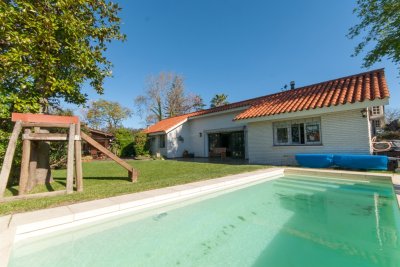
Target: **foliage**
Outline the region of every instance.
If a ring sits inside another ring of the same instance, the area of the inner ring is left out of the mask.
[[[379,140],[400,140],[400,131],[384,131],[384,132],[380,134],[377,136]]]
[[[67,160],[67,142],[50,142],[50,167],[53,168],[62,168],[66,166]],[[74,114],[73,110],[69,109],[65,109],[58,105],[52,105],[49,110],[50,114],[54,115],[67,116],[74,116]],[[54,128],[56,129],[51,132],[62,133],[67,134],[68,130],[67,129],[59,128]]]
[[[133,132],[131,129],[123,128],[119,128],[113,131],[113,132],[115,139],[112,145],[114,151],[118,156],[123,157],[132,157],[135,155],[134,142],[134,137]]]
[[[361,21],[349,30],[348,37],[352,39],[358,36],[363,32],[366,34],[362,39],[362,41],[356,46],[354,55],[358,55],[365,49],[371,45],[375,46],[364,56],[364,67],[369,67],[383,58],[387,57],[393,61],[396,65],[400,63],[400,1],[396,0],[358,0],[354,12]]]
[[[128,179],[126,170],[112,161],[96,161],[83,163],[84,183],[84,191],[80,193],[69,194],[60,196],[15,201],[0,204],[0,213],[1,215],[65,205],[85,201],[109,197],[160,188],[208,179],[265,168],[267,166],[253,165],[241,165],[223,164],[203,163],[172,161],[144,161],[126,161],[133,166],[140,174],[137,182],[133,183]],[[51,188],[58,190],[65,189],[65,184],[66,170],[54,170],[53,174],[55,182],[51,183]],[[49,187],[38,185],[32,193],[48,191]],[[6,196],[9,196],[18,191],[18,186],[7,188]]]
[[[211,102],[210,107],[213,108],[221,106],[228,104],[230,103],[227,101],[228,95],[224,94],[217,94],[212,98]]]
[[[189,105],[190,108],[191,106],[191,111],[199,111],[204,109],[206,105],[204,102],[203,98],[199,95],[189,95],[188,99]]]
[[[6,120],[1,120],[0,123],[0,169],[1,169],[6,151],[7,149],[9,139],[13,128],[13,124]],[[22,153],[21,146],[21,141],[22,140],[18,139],[16,149],[14,156],[14,159],[10,175],[10,179],[11,183],[17,179],[19,175],[19,168],[21,161],[21,151]]]
[[[146,134],[140,131],[141,132],[137,132],[134,136],[134,148],[136,156],[140,156],[149,155],[149,140]]]
[[[194,110],[202,109],[204,105],[200,96],[185,93],[184,79],[180,75],[168,72],[162,72],[157,75],[152,75],[148,77],[144,96],[140,95],[135,98],[135,105],[138,111],[137,113],[144,119],[147,124],[153,124],[165,118],[171,117],[187,113]]]
[[[109,131],[116,129],[121,126],[123,120],[128,118],[132,116],[132,112],[129,108],[123,107],[117,102],[109,101],[101,99],[100,100],[92,102],[87,109],[85,114],[85,118],[89,126],[95,129],[105,129]]]
[[[166,93],[165,114],[167,117],[172,117],[183,114],[187,112],[188,108],[186,105],[186,99],[184,93],[184,85],[183,78],[177,75],[174,78],[172,83],[170,87],[167,91]]]
[[[135,98],[135,106],[137,107],[139,116],[144,117],[145,121],[149,124],[154,123],[161,120],[165,117],[164,112],[165,97],[166,93],[171,86],[173,75],[174,74],[162,72],[157,75],[151,75],[147,78],[146,85],[145,94],[139,96]]]
[[[41,106],[47,106],[50,98],[62,98],[67,102],[82,104],[86,102],[86,95],[81,92],[81,87],[84,82],[88,82],[98,93],[103,93],[103,81],[107,76],[111,76],[111,62],[103,55],[107,48],[107,44],[113,40],[124,40],[125,36],[120,33],[120,19],[117,14],[120,10],[118,5],[106,0],[90,1],[86,0],[78,1],[73,0],[51,1],[8,0],[0,2],[0,89],[1,115],[9,118],[9,112],[13,111],[24,112],[22,111],[38,112]]]

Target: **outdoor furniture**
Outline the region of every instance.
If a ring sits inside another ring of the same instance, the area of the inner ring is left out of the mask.
[[[227,158],[226,157],[226,151],[227,151],[226,147],[214,147],[216,148],[212,148],[210,152],[210,157],[221,157],[221,159]]]

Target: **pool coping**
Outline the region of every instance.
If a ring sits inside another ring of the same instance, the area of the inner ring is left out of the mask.
[[[0,266],[7,266],[13,244],[24,239],[80,225],[130,212],[139,211],[159,205],[172,203],[180,200],[184,200],[215,192],[245,185],[279,178],[286,174],[309,175],[340,178],[347,179],[391,179],[399,206],[400,208],[400,175],[392,174],[371,173],[336,170],[310,169],[305,168],[269,168],[201,181],[146,191],[90,201],[52,208],[3,216],[0,217]]]
[[[0,266],[7,266],[13,244],[24,239],[76,226],[122,214],[142,210],[156,206],[175,202],[179,200],[184,200],[215,192],[248,184],[280,178],[284,175],[284,168],[267,168],[259,170],[221,177],[168,187],[96,200],[84,202],[63,206],[4,216],[0,217]]]

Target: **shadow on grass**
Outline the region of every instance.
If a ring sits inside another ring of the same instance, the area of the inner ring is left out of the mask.
[[[99,176],[93,177],[86,177],[86,176],[82,179],[87,180],[104,180],[102,181],[107,180],[114,181],[116,180],[127,181],[131,182],[131,179],[127,177],[97,177]]]
[[[186,162],[201,163],[218,164],[231,165],[251,165],[253,164],[249,164],[248,160],[243,159],[225,158],[226,159],[216,157],[214,158],[183,158],[169,159],[167,160],[174,161]]]

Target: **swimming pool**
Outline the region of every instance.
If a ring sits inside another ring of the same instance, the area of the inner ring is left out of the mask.
[[[290,174],[278,179],[225,192],[219,192],[187,201],[106,220],[100,223],[82,226],[19,242],[14,246],[9,266],[15,267],[20,266],[161,266],[275,266],[397,266],[400,261],[399,249],[400,215],[391,184],[382,180],[371,181],[325,177],[316,177]]]

